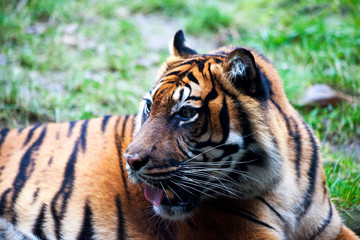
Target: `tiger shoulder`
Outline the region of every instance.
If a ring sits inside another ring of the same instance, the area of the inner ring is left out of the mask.
[[[11,232],[24,239],[360,239],[342,223],[339,215],[330,198],[319,150],[320,146],[312,131],[289,102],[284,92],[281,80],[271,62],[253,49],[240,47],[224,47],[206,54],[198,54],[186,41],[181,29],[174,36],[170,49],[171,55],[161,67],[157,81],[144,97],[138,115],[122,116],[107,116],[100,118],[57,124],[40,124],[21,129],[4,129],[0,131],[0,218],[0,237],[6,238]]]

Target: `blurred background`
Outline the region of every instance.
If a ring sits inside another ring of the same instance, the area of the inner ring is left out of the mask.
[[[156,71],[168,55],[168,43],[178,29],[183,29],[189,43],[201,54],[227,44],[252,47],[261,52],[273,62],[284,82],[286,92],[290,100],[313,128],[323,145],[322,154],[332,198],[347,224],[360,234],[360,59],[360,2],[356,0],[248,0],[239,1],[223,0],[194,1],[188,0],[125,0],[64,0],[60,1],[44,0],[0,0],[0,127],[20,127],[39,122],[61,122],[107,115],[133,114],[137,112],[139,101],[155,81]]]

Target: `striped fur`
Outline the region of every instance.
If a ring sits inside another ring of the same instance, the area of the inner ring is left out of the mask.
[[[0,219],[0,238],[13,239],[4,233],[17,234],[19,239],[92,239],[359,239],[343,225],[329,197],[324,173],[320,159],[318,142],[311,130],[289,103],[284,93],[281,81],[275,70],[268,60],[253,50],[245,50],[228,47],[204,55],[198,54],[186,44],[182,32],[178,32],[173,41],[173,55],[167,61],[160,72],[159,79],[141,105],[141,113],[136,116],[106,116],[101,118],[57,124],[42,124],[20,129],[4,129],[0,131],[0,216],[6,219],[8,223]],[[166,195],[159,206],[155,206],[144,198],[144,188],[151,192],[156,188]],[[262,79],[258,82],[248,82],[256,76]],[[256,64],[252,64],[252,55]]]

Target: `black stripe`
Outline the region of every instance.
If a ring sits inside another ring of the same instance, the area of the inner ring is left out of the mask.
[[[189,72],[187,75],[188,79],[192,82],[193,82],[198,85],[199,85],[199,83],[195,76],[194,76],[192,72]]]
[[[13,189],[9,188],[6,191],[5,190],[1,196],[0,203],[0,216],[3,216],[5,212],[4,210],[6,209],[7,201],[7,196],[11,191]]]
[[[87,128],[89,121],[88,119],[84,121],[81,128],[81,132],[80,139],[83,152],[85,152],[86,148],[86,138]]]
[[[45,234],[43,230],[44,226],[45,218],[46,204],[43,204],[41,208],[40,212],[36,219],[35,223],[32,230],[32,233],[39,238],[43,240],[47,239]]]
[[[176,68],[186,65],[191,65],[195,63],[195,64],[199,64],[200,61],[205,61],[197,58],[196,59],[192,59],[185,62],[183,62],[180,64],[174,67],[175,68]]]
[[[22,132],[25,128],[26,127],[22,127],[18,129],[18,134],[21,134]]]
[[[127,114],[124,118],[124,120],[122,126],[122,132],[121,136],[119,136],[118,129],[119,121],[121,117],[118,118],[116,123],[115,126],[115,142],[118,154],[119,161],[121,173],[121,175],[126,194],[128,199],[130,198],[130,194],[129,192],[125,174],[125,168],[124,166],[122,152],[123,152],[121,139],[123,139],[125,135],[125,130],[129,116]]]
[[[199,63],[197,65],[199,72],[203,72],[204,66],[206,62],[207,61],[199,61]]]
[[[236,206],[232,206],[228,204],[212,204],[216,209],[221,210],[230,214],[239,216],[248,220],[249,221],[262,226],[276,231],[276,229],[268,224],[258,219],[259,218],[250,212],[242,208]]]
[[[225,95],[223,96],[222,107],[220,111],[219,116],[219,117],[222,130],[223,134],[223,138],[221,142],[219,143],[221,144],[226,143],[224,142],[228,139],[230,128],[230,121],[226,99]]]
[[[328,199],[329,207],[329,212],[327,217],[321,225],[309,239],[311,240],[314,239],[323,232],[326,227],[328,226],[332,219],[333,213],[333,211],[331,203],[330,198]]]
[[[23,147],[27,145],[27,144],[31,139],[35,130],[41,126],[41,124],[36,124],[38,125],[33,126],[29,131],[26,139],[24,143],[23,142]]]
[[[125,222],[123,217],[122,206],[119,195],[118,194],[115,198],[115,202],[117,210],[118,223],[117,234],[117,239],[122,240],[126,239],[127,238]]]
[[[183,156],[187,157],[185,158],[190,158],[189,154],[184,150],[180,144],[179,140],[176,138],[177,145],[178,149],[182,152]]]
[[[125,118],[122,125],[122,133],[121,137],[124,138],[126,129],[127,122],[129,118],[129,115],[124,116],[124,118]]]
[[[297,124],[293,117],[288,118],[281,108],[275,101],[274,99],[270,98],[271,101],[278,110],[282,116],[286,124],[287,130],[290,136],[293,140],[296,148],[295,166],[297,178],[298,182],[301,176],[300,165],[301,161],[302,145],[300,132]],[[295,134],[292,130],[290,126],[290,119],[293,123],[295,128]]]
[[[253,136],[254,131],[253,130],[252,126],[247,113],[243,107],[241,102],[238,100],[234,98],[232,98],[232,102],[233,100],[235,107],[236,105],[236,114],[237,118],[236,118],[239,122],[242,130],[242,134],[244,138],[244,147],[246,148],[251,144],[255,143],[255,139]]]
[[[183,97],[184,89],[183,87],[180,91],[179,96],[179,101],[181,101]]]
[[[196,128],[191,132],[192,137],[197,138],[199,138],[208,132],[209,123],[210,113],[210,112],[207,107],[203,107],[203,111],[207,113],[204,114],[204,122],[202,124],[202,128],[201,126],[200,132],[197,133],[195,132],[199,130],[200,129]],[[203,147],[207,146],[208,142],[206,142],[206,144],[197,143],[195,147],[196,148],[198,149]]]
[[[40,188],[37,188],[35,192],[33,194],[33,198],[32,203],[33,205],[36,201],[40,191]]]
[[[69,127],[67,137],[70,137],[72,133],[72,131],[74,127],[77,122],[78,121],[73,121],[69,122]]]
[[[53,161],[53,157],[51,156],[48,162],[48,166],[52,166],[51,165]]]
[[[297,218],[298,221],[302,216],[304,216],[307,211],[309,208],[312,202],[313,196],[315,189],[315,183],[317,175],[317,170],[319,158],[318,160],[318,147],[316,143],[315,139],[308,125],[303,121],[303,123],[310,138],[310,141],[312,145],[312,154],[311,161],[308,173],[307,172],[308,178],[308,186],[303,198],[303,200],[300,206],[301,208],[299,212],[301,212],[300,213]]]
[[[9,131],[9,129],[7,128],[5,128],[1,130],[0,133],[0,150],[1,148],[1,147]]]
[[[323,180],[322,182],[323,192],[323,196],[322,203],[324,203],[325,198],[327,195],[327,189],[326,180]]]
[[[247,113],[243,107],[241,102],[238,99],[236,95],[230,92],[224,88],[220,85],[221,91],[225,93],[223,94],[226,95],[230,96],[233,103],[232,105],[237,107],[235,109],[237,118],[236,118],[240,124],[242,130],[242,134],[245,138],[244,139],[244,146],[246,147],[250,145],[248,144],[255,143],[255,138],[254,140],[253,134],[252,127]]]
[[[21,159],[18,173],[14,180],[13,185],[13,189],[14,189],[11,202],[10,211],[13,215],[13,221],[12,221],[15,225],[16,221],[16,217],[14,211],[14,207],[16,203],[16,201],[26,182],[29,179],[35,168],[35,160],[32,156],[33,153],[39,150],[40,145],[41,146],[46,134],[46,127],[44,127],[41,133],[36,141],[30,146]]]
[[[169,90],[165,87],[164,86],[165,84],[169,84],[169,82],[164,83],[161,87],[159,87],[153,95],[153,99],[159,98],[158,97],[158,95],[160,95],[164,92]]]
[[[281,214],[267,202],[264,198],[260,197],[255,197],[262,202],[268,207],[269,207],[271,211],[275,213],[276,216],[280,219],[283,224],[284,228],[284,232],[287,232],[288,228],[288,224]]]
[[[210,70],[211,66],[211,64],[208,64],[208,71],[210,80],[212,85],[211,90],[206,96],[204,99],[203,103],[203,107],[201,109],[205,117],[204,122],[200,131],[197,135],[193,134],[195,138],[196,137],[199,137],[205,134],[208,130],[209,125],[211,125],[210,116],[211,116],[210,112],[209,103],[210,101],[215,99],[218,97],[218,93],[215,88],[215,85],[214,78]],[[199,143],[194,147],[199,148],[201,148],[203,146],[207,146],[210,144],[211,146],[211,143],[207,141],[208,142],[203,143]]]
[[[224,61],[220,60],[222,59],[214,58],[215,62],[218,63],[222,63]]]
[[[274,99],[270,98],[271,101],[278,110],[282,116],[286,124],[287,130],[290,136],[293,137],[293,133],[290,126],[289,120],[287,116],[283,111],[281,108]]]
[[[134,133],[134,129],[136,124],[135,125],[136,121],[135,121],[137,117],[137,114],[134,115],[131,116],[133,116],[131,124],[130,133],[131,133],[130,137],[132,138]]]
[[[103,117],[102,126],[102,132],[104,133],[109,119],[111,116],[112,115],[107,115]]]
[[[189,96],[186,100],[200,101],[202,100],[201,97],[193,96]]]
[[[78,237],[76,238],[79,240],[86,240],[91,239],[94,235],[94,230],[92,224],[92,218],[93,214],[89,204],[89,201],[87,201],[84,208],[84,214],[81,232],[80,232]]]
[[[300,164],[302,149],[301,136],[298,128],[298,124],[296,122],[293,117],[290,117],[290,119],[293,123],[295,128],[295,131],[293,137],[295,143],[296,151],[295,166],[297,177],[298,182],[301,176],[300,168]]]
[[[4,169],[5,169],[5,165],[4,165],[0,167],[0,176],[1,176]]]
[[[164,77],[164,78],[167,77],[174,75],[178,75],[182,72],[180,71],[172,71],[174,72],[167,73]]]
[[[66,211],[68,201],[70,198],[72,193],[75,176],[75,166],[77,159],[77,154],[79,149],[80,141],[80,136],[76,141],[74,148],[70,156],[65,169],[63,180],[61,186],[59,190],[56,194],[51,203],[51,212],[53,216],[55,224],[55,233],[57,238],[60,239],[61,235],[61,221],[63,218]],[[57,208],[61,208],[58,211]],[[62,202],[60,202],[61,200],[62,198]]]

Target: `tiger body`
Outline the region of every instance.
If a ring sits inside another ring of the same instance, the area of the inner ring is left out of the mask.
[[[186,44],[181,31],[175,35],[173,42],[173,53],[159,73],[159,79],[141,104],[142,112],[136,116],[108,117],[67,123],[35,125],[24,129],[1,130],[0,137],[0,215],[28,238],[55,239],[326,239],[358,239],[353,232],[344,226],[329,196],[325,176],[320,159],[318,142],[310,129],[287,100],[279,76],[269,61],[253,50],[226,47],[204,55],[198,54]]]
[[[250,223],[240,215],[234,215],[226,210],[222,210],[207,203],[202,206],[203,211],[183,223],[170,222],[160,219],[152,213],[151,204],[145,200],[143,192],[129,180],[125,170],[125,161],[122,154],[132,138],[135,116],[128,116],[120,117],[115,116],[68,123],[35,125],[23,129],[1,130],[1,172],[0,179],[1,203],[1,215],[11,222],[29,239],[97,239],[251,239],[250,235],[245,234],[244,226]],[[255,236],[264,236],[256,239],[268,239],[271,235],[265,227],[266,232],[257,231]],[[264,215],[264,211],[270,213],[269,209],[260,210],[255,203],[253,215],[260,213],[259,220]],[[233,202],[234,206],[239,205],[246,210],[251,206],[247,203]]]

